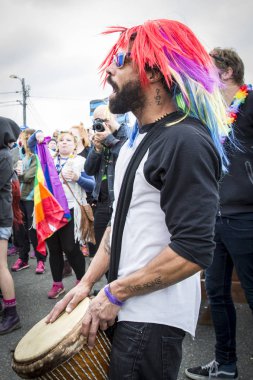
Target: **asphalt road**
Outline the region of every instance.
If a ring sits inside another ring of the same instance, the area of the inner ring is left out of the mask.
[[[11,353],[19,341],[33,326],[36,323],[46,315],[57,301],[47,299],[47,291],[51,288],[52,280],[48,262],[46,265],[46,272],[42,275],[36,275],[35,270],[36,260],[30,258],[30,268],[21,271],[13,274],[15,284],[18,306],[18,310],[21,320],[22,328],[11,333],[0,337],[0,380],[15,380],[20,378],[13,372],[11,365]],[[239,380],[253,380],[253,324],[252,315],[247,305],[236,304],[238,318],[237,335]],[[214,335],[212,326],[208,326],[198,325],[196,336],[194,340],[189,336],[186,336],[183,349],[183,359],[178,380],[187,380],[183,373],[185,367],[191,367],[201,364],[206,364],[213,359],[214,343]],[[74,286],[75,280],[74,275],[64,279],[64,284],[67,291]],[[99,289],[104,285],[105,281],[103,280],[94,287]],[[13,263],[16,257],[9,257],[9,264]]]

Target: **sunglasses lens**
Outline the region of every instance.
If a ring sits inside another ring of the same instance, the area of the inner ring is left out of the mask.
[[[116,58],[116,66],[119,68],[123,67],[125,58],[125,53],[121,52],[119,53],[117,53]]]
[[[122,68],[124,66],[126,57],[130,57],[130,52],[127,53],[123,52],[118,52],[113,58],[113,62],[115,63],[118,68]]]

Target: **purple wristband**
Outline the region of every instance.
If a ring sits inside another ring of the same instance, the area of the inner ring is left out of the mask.
[[[121,307],[122,305],[123,307],[124,302],[119,300],[113,295],[111,294],[109,284],[104,287],[104,291],[109,301],[113,304]]]

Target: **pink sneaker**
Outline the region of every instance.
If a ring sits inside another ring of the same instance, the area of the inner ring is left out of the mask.
[[[45,265],[43,261],[38,261],[37,266],[35,272],[37,274],[43,274],[45,271]]]
[[[28,262],[23,262],[22,259],[18,258],[20,259],[16,259],[18,260],[12,265],[11,270],[15,272],[28,268],[29,266]]]
[[[64,285],[57,285],[53,283],[51,290],[48,293],[48,298],[53,299],[55,299],[59,297],[59,295],[65,292],[65,290],[63,286]]]
[[[18,247],[14,246],[12,246],[12,247],[8,249],[7,254],[8,256],[12,256],[16,255],[19,251]]]

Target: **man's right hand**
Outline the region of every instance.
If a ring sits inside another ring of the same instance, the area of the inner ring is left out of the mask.
[[[100,140],[96,135],[96,133],[93,137],[92,141],[94,145],[95,151],[97,152],[101,152],[103,148],[103,146]]]
[[[53,323],[60,315],[63,311],[66,311],[67,313],[71,313],[76,306],[84,299],[89,295],[91,289],[90,287],[85,285],[81,282],[77,285],[67,293],[61,301],[57,302],[53,309],[51,311],[46,318],[46,323]]]

